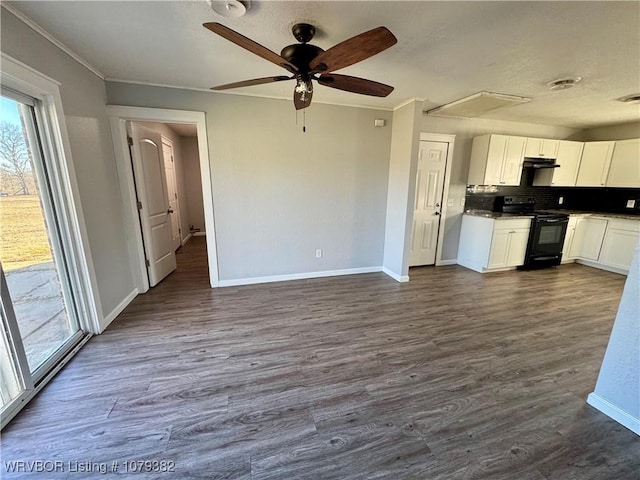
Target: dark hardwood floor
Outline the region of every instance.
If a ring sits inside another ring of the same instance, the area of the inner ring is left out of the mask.
[[[123,460],[154,460],[175,462],[173,472],[130,473],[134,479],[405,479],[638,480],[640,469],[640,438],[585,403],[586,397],[593,390],[626,277],[578,265],[528,272],[511,272],[482,275],[457,266],[413,269],[409,284],[399,284],[381,273],[209,290],[203,238],[195,238],[178,254],[178,270],[147,294],[139,296],[102,335],[95,337],[1,434],[2,478],[31,478],[38,475],[5,472],[7,460],[63,461],[64,471],[41,473],[39,478],[121,478],[127,475]],[[119,462],[118,473],[111,471],[113,461]],[[96,471],[105,462],[107,475]]]

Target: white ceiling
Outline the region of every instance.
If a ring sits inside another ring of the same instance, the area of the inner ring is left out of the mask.
[[[250,11],[242,18],[223,18],[214,13],[205,1],[75,1],[14,1],[13,5],[110,79],[201,89],[230,82],[287,73],[283,70],[204,29],[202,22],[218,21],[274,51],[295,42],[289,28],[301,21],[314,24],[319,31],[312,43],[326,49],[339,42],[383,24],[399,39],[395,46],[367,60],[338,72],[394,85],[396,90],[387,98],[368,97],[319,86],[314,90],[314,102],[393,108],[414,97],[425,99],[425,111],[483,90],[534,98],[532,102],[484,114],[488,118],[583,128],[640,120],[640,106],[617,102],[618,97],[640,93],[640,2],[555,2],[307,1],[253,1]],[[293,84],[285,82],[238,89],[235,93],[291,99]],[[585,79],[571,90],[549,91],[546,83],[565,76],[581,76]]]

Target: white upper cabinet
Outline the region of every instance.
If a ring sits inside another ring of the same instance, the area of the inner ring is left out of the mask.
[[[632,139],[630,140],[616,141],[606,182],[606,186],[613,187],[625,187],[640,188],[640,139]]]
[[[468,181],[468,185],[503,185],[516,186],[520,184],[526,137],[511,136],[490,134],[476,137],[473,140]]]
[[[533,184],[535,186],[575,186],[578,174],[579,167],[583,151],[584,143],[580,142],[561,140],[559,143],[556,160],[557,168],[541,169],[536,172]]]
[[[579,169],[576,186],[583,186],[598,187],[606,185],[609,169],[611,162],[615,142],[611,141],[604,141],[600,142],[585,142]]]
[[[559,145],[560,141],[558,140],[535,138],[527,138],[526,143],[524,156],[530,158],[541,158],[556,159],[558,154]]]

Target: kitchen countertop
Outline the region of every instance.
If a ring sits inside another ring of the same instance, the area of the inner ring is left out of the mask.
[[[496,219],[507,219],[524,218],[531,219],[535,217],[533,215],[521,214],[506,213],[498,212],[494,212],[487,210],[475,210],[471,209],[469,210],[465,210],[464,214],[481,217]]]
[[[580,216],[594,216],[610,218],[615,218],[633,220],[640,221],[640,215],[636,215],[615,213],[598,212],[592,211],[570,210],[563,210],[545,209],[545,211],[556,213]]]

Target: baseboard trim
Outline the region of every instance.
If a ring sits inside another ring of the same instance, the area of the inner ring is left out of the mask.
[[[598,395],[594,391],[588,395],[587,403],[598,410],[638,435],[640,436],[640,419],[633,416]]]
[[[267,283],[318,278],[369,273],[380,272],[382,267],[364,267],[362,268],[346,269],[338,270],[324,271],[308,272],[296,274],[277,275],[271,276],[245,278],[241,279],[223,280],[219,280],[219,287],[225,287],[249,285]]]
[[[601,264],[601,263],[579,258],[576,259],[576,263],[595,268],[627,276],[629,271],[622,268]]]
[[[191,235],[196,236],[206,236],[206,232],[201,231],[199,232],[195,232]]]
[[[398,282],[405,283],[405,282],[409,282],[409,276],[403,276],[399,275],[385,267],[383,267],[381,271]]]
[[[117,316],[132,302],[139,293],[138,289],[136,288],[126,296],[109,314],[104,317],[103,322],[101,322],[101,330],[97,333],[102,333],[107,328],[110,323],[114,321]]]
[[[453,259],[451,260],[440,260],[437,264],[436,262],[436,266],[442,266],[457,265],[458,263],[457,259]]]
[[[183,246],[192,238],[192,234],[190,232],[185,238],[181,240],[181,246]]]

